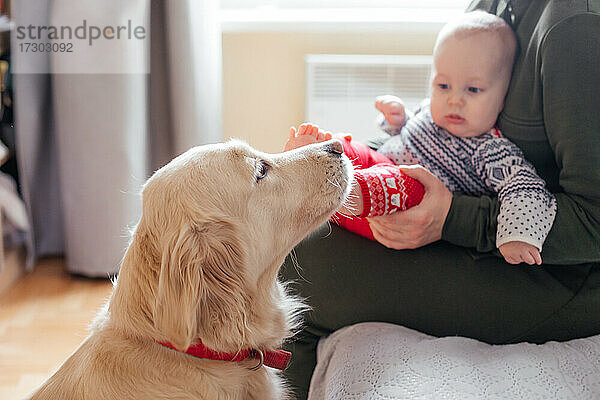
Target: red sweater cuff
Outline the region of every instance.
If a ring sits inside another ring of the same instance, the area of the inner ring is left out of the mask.
[[[359,217],[364,218],[368,216],[371,210],[371,201],[369,188],[367,183],[363,176],[359,173],[356,173],[360,171],[355,171],[355,179],[359,184],[361,189],[361,193],[363,201],[363,211]]]

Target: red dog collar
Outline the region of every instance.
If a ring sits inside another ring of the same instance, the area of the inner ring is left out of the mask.
[[[263,364],[267,366],[284,371],[287,367],[291,358],[291,353],[283,350],[264,351],[252,349],[245,349],[235,353],[224,353],[214,351],[208,348],[201,342],[189,347],[184,353],[196,357],[206,359],[224,361],[242,361],[248,359],[258,359],[259,363],[253,370],[260,368]],[[178,351],[171,343],[165,342],[156,342],[159,344],[170,349]]]

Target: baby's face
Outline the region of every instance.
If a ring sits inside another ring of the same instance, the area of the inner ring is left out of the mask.
[[[434,55],[434,61],[431,102],[431,111],[434,122],[456,136],[463,137],[474,137],[488,131],[495,125],[498,115],[503,107],[504,100],[510,78],[511,66],[507,70],[500,65],[506,66],[507,60],[502,60],[498,49],[499,44],[495,36],[488,34],[477,34],[466,37],[450,36],[439,44]]]

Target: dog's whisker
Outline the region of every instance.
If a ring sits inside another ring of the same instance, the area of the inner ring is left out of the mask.
[[[333,182],[334,186],[340,189],[341,190],[342,188],[341,183],[337,181]]]
[[[300,264],[298,260],[296,250],[294,249],[293,248],[290,254],[290,258],[292,262],[292,266],[293,266],[296,272],[300,277],[303,280],[309,283],[310,283],[302,274],[303,269]]]
[[[353,200],[358,199],[358,195],[351,193],[349,194],[348,194],[341,207],[339,208],[341,209],[353,212],[353,213],[349,215],[346,213],[340,211],[339,214],[342,215],[349,217],[355,216],[358,212],[357,207]]]
[[[326,234],[321,238],[326,238],[330,236],[332,232],[331,222],[328,219],[327,223],[328,229],[329,227],[327,234]]]

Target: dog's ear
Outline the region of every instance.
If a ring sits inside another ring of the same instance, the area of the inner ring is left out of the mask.
[[[154,324],[159,331],[166,336],[173,345],[180,350],[188,349],[197,331],[197,312],[200,295],[202,276],[201,264],[203,260],[200,250],[199,236],[188,226],[184,226],[178,231],[164,232],[161,253],[161,263],[153,316]]]
[[[154,311],[154,324],[178,350],[185,350],[201,335],[209,335],[202,341],[209,342],[214,341],[214,335],[223,329],[232,329],[228,325],[238,317],[245,321],[246,306],[244,296],[244,281],[243,254],[232,224],[222,221],[193,226],[188,225],[175,232],[167,233],[162,252],[160,273]]]

